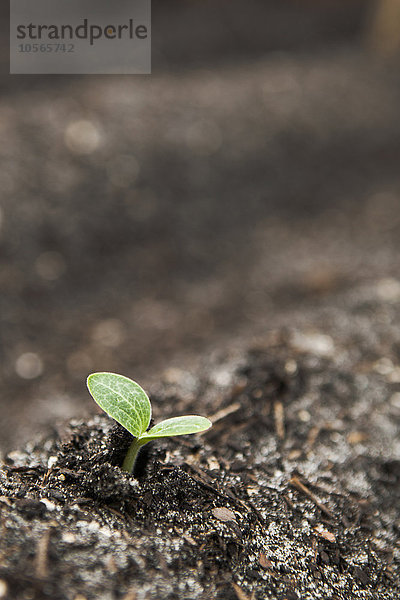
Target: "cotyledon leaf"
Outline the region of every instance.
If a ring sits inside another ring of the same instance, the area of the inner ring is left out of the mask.
[[[124,376],[112,373],[102,372],[90,374],[87,380],[87,386],[91,395],[97,404],[110,416],[123,426],[135,437],[140,437],[146,430],[149,425],[151,417],[151,407],[149,399],[144,390],[134,381]]]
[[[145,440],[149,441],[158,438],[174,436],[197,433],[205,431],[213,425],[210,420],[204,417],[195,415],[187,415],[183,416],[170,418],[162,421],[140,436],[140,440]]]

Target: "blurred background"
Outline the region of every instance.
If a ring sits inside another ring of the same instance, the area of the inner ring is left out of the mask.
[[[130,376],[149,388],[162,378],[173,379],[181,368],[189,372],[198,356],[217,347],[226,348],[278,326],[290,326],[307,310],[320,306],[340,290],[374,278],[392,285],[400,277],[398,255],[400,220],[400,76],[399,71],[400,9],[398,0],[153,0],[153,74],[149,76],[9,76],[7,38],[2,35],[0,91],[0,314],[1,322],[0,447],[3,452],[51,426],[57,419],[79,416],[95,409],[84,385],[90,371],[111,370]]]

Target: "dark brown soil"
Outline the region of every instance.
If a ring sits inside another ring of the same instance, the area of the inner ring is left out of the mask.
[[[130,437],[103,415],[86,422],[76,420],[47,439],[31,443],[22,451],[9,454],[1,471],[1,579],[11,598],[92,599],[143,598],[188,599],[206,598],[305,599],[392,599],[400,597],[399,517],[400,467],[397,428],[400,419],[399,384],[390,356],[399,349],[386,337],[384,357],[381,353],[380,328],[360,332],[358,344],[352,343],[351,323],[342,315],[342,324],[335,323],[336,336],[327,328],[323,331],[277,331],[245,353],[240,349],[206,358],[196,374],[175,370],[153,402],[164,415],[195,411],[213,417],[214,427],[201,437],[176,438],[149,446],[149,452],[141,457],[136,479],[118,468]],[[379,302],[373,289],[361,301],[353,298],[353,319],[360,319],[374,302],[387,315],[398,315],[397,307]],[[364,344],[369,344],[369,354],[366,358]]]
[[[384,61],[367,47],[367,25],[373,1],[229,0],[155,0],[153,14],[153,77],[0,77],[0,308],[1,330],[0,361],[0,600],[398,600],[400,596],[400,199],[400,84],[398,58]],[[89,371],[113,370],[136,379],[150,392],[156,419],[193,412],[214,418],[214,427],[202,437],[189,436],[150,444],[143,452],[135,478],[119,469],[129,438],[106,417],[97,413],[83,382]],[[81,121],[89,130],[89,148],[80,146]],[[9,59],[0,46],[2,65]]]

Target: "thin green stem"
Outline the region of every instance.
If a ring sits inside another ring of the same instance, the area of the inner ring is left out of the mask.
[[[141,440],[135,437],[129,448],[123,463],[122,466],[122,470],[132,473],[134,469],[138,454],[141,447],[150,440]]]

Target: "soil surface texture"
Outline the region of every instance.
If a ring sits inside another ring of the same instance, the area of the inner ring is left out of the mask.
[[[82,417],[92,404],[82,394],[82,382],[92,369],[130,373],[147,388],[157,383],[162,369],[179,365],[225,339],[271,327],[278,322],[294,324],[293,311],[324,300],[334,285],[350,285],[371,278],[397,277],[399,240],[400,82],[397,62],[384,62],[366,49],[367,0],[340,2],[250,0],[246,3],[230,0],[226,19],[227,2],[219,0],[197,2],[156,0],[153,13],[154,37],[153,75],[149,77],[42,77],[0,76],[0,139],[0,329],[0,453],[17,448],[60,418]]]
[[[99,415],[86,422],[79,420],[58,427],[48,439],[31,442],[22,450],[9,453],[0,471],[1,557],[0,581],[10,598],[66,600],[81,599],[207,599],[391,600],[400,597],[400,518],[398,501],[400,489],[400,441],[397,434],[400,417],[400,370],[395,366],[400,350],[400,329],[395,326],[400,314],[400,285],[393,280],[380,281],[337,294],[335,304],[342,304],[342,310],[328,306],[314,312],[314,322],[303,328],[280,328],[252,341],[248,348],[232,343],[228,350],[211,353],[191,372],[176,368],[167,370],[153,398],[157,420],[163,416],[195,412],[212,418],[213,428],[201,436],[190,436],[152,443],[144,449],[135,476],[124,473],[119,466],[129,442],[129,435],[106,416]]]
[[[400,600],[400,180],[400,84],[398,55],[378,54],[386,45],[384,32],[372,43],[375,1],[219,0],[153,0],[153,75],[149,77],[27,77],[0,75],[0,600]],[[112,371],[131,377],[149,391],[156,421],[189,412],[210,417],[214,424],[206,434],[153,442],[143,449],[134,476],[119,469],[130,439],[113,421],[97,411],[83,384],[90,371]],[[0,41],[0,64],[9,62],[6,34]]]

